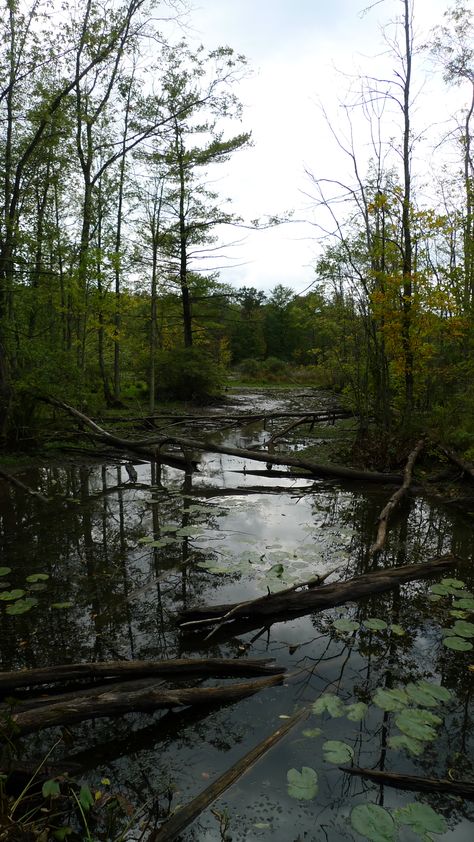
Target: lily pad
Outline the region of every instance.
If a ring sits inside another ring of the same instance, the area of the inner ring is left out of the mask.
[[[401,637],[405,635],[406,633],[405,629],[401,626],[397,624],[392,624],[390,627],[391,632],[396,635]]]
[[[177,538],[171,537],[163,537],[146,543],[148,547],[155,548],[161,548],[175,543]]]
[[[373,631],[381,631],[387,629],[388,624],[384,620],[377,618],[369,618],[365,620],[364,619],[363,623],[366,628]]]
[[[431,741],[436,739],[436,732],[435,727],[442,723],[442,719],[429,711],[417,709],[406,709],[395,716],[395,722],[400,731],[408,736],[421,741]]]
[[[414,756],[420,756],[423,752],[425,748],[425,743],[421,741],[408,736],[405,734],[388,737],[388,745],[395,750],[400,749],[404,749]]]
[[[30,597],[25,599],[20,599],[13,603],[7,606],[6,613],[10,615],[19,615],[27,612],[37,604],[38,600],[33,597]]]
[[[353,808],[351,815],[351,824],[354,830],[372,842],[391,842],[394,840],[395,826],[392,816],[387,810],[380,806],[375,804],[360,804]]]
[[[449,587],[441,584],[435,584],[430,587],[430,593],[439,596],[445,596],[449,595],[450,591],[449,592]]]
[[[3,576],[7,575],[11,572],[11,568],[6,566],[1,566],[0,569],[0,577]]]
[[[412,702],[425,707],[437,707],[440,700],[435,697],[425,688],[413,683],[409,683],[405,686],[405,690]]]
[[[465,638],[474,637],[474,623],[468,622],[463,620],[459,620],[455,622],[453,631],[457,635]]]
[[[354,752],[351,746],[344,742],[335,740],[325,741],[322,747],[325,753],[324,758],[326,761],[337,764],[342,763],[347,763],[352,761],[354,756]]]
[[[322,733],[322,729],[318,728],[313,728],[315,729],[307,729],[303,730],[303,736],[310,738],[315,738],[319,737]]]
[[[309,767],[302,767],[301,772],[294,768],[287,771],[288,793],[292,798],[299,800],[311,800],[317,794],[318,788],[318,776],[315,770]]]
[[[347,717],[350,721],[357,722],[362,720],[368,708],[367,704],[361,702],[357,702],[359,703],[354,703],[346,707],[346,713]]]
[[[30,583],[35,583],[47,581],[49,579],[49,575],[48,574],[40,573],[30,574],[27,578],[26,576],[26,581]]]
[[[447,832],[448,828],[444,817],[436,812],[431,806],[419,802],[409,804],[404,807],[396,809],[393,814],[395,821],[399,824],[404,824],[412,827],[415,832],[424,838],[426,833],[434,833],[439,834]]]
[[[470,611],[474,611],[474,598],[461,598],[454,603],[454,609],[464,609]]]
[[[473,645],[467,640],[462,637],[454,636],[456,637],[445,637],[443,640],[443,644],[447,647],[455,651],[468,651],[473,649]]]
[[[428,692],[435,698],[443,702],[447,702],[452,699],[452,695],[451,691],[447,688],[441,685],[435,684],[431,682],[421,680],[418,682],[418,686]]]
[[[0,593],[0,600],[5,601],[13,601],[19,599],[24,596],[26,592],[21,589],[14,589],[10,591],[4,591]]]
[[[62,610],[63,609],[67,609],[73,607],[73,602],[69,601],[65,601],[63,602],[56,602],[51,604],[52,609],[53,608]]]
[[[342,632],[352,632],[357,630],[361,627],[359,623],[346,618],[342,618],[335,620],[332,624],[333,627]]]
[[[341,700],[334,694],[328,693],[323,695],[312,705],[312,713],[319,715],[327,711],[332,717],[336,718],[344,716],[346,712],[345,707]]]
[[[456,588],[456,589],[465,587],[465,583],[464,581],[453,578],[444,578],[441,580],[441,584],[448,587]]]
[[[373,697],[373,701],[377,706],[386,711],[391,712],[403,711],[409,703],[409,698],[405,690],[399,688],[386,690],[379,687]]]

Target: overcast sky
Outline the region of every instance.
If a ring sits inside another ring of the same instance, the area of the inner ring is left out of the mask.
[[[318,230],[308,223],[316,220],[307,193],[312,190],[305,168],[319,176],[339,177],[347,165],[339,156],[321,113],[320,102],[325,106],[336,123],[341,115],[340,100],[344,100],[351,81],[348,76],[368,67],[373,75],[392,74],[397,61],[383,56],[385,49],[380,28],[402,12],[401,0],[382,0],[367,8],[362,0],[193,0],[193,9],[188,19],[188,35],[209,48],[227,44],[247,56],[254,75],[240,84],[238,94],[245,106],[242,128],[252,130],[254,148],[236,153],[231,161],[218,167],[218,188],[233,199],[233,210],[248,219],[294,211],[296,219],[309,219],[307,223],[292,223],[267,232],[251,233],[232,253],[235,266],[221,271],[221,280],[268,290],[280,282],[301,293],[314,279],[314,261],[321,248],[317,240]],[[421,99],[423,119],[442,121],[460,105],[459,95],[446,90],[440,78],[431,76],[425,84]],[[433,25],[440,22],[450,0],[415,0],[415,27],[422,42]],[[422,84],[423,78],[416,71],[427,60],[421,57],[415,60],[415,85]],[[360,154],[364,158],[364,143],[361,139]]]

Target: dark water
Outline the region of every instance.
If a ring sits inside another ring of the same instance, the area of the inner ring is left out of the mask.
[[[172,658],[182,656],[272,657],[290,670],[286,682],[241,702],[212,711],[192,709],[98,720],[73,726],[67,743],[54,753],[80,763],[88,782],[99,785],[104,775],[135,804],[154,801],[163,809],[186,803],[300,707],[311,704],[324,692],[336,693],[345,704],[362,701],[370,705],[362,721],[313,714],[282,741],[183,834],[182,840],[330,840],[362,839],[350,825],[350,812],[356,804],[380,804],[388,809],[419,802],[431,805],[447,821],[447,831],[431,838],[464,842],[472,839],[473,804],[451,796],[405,792],[347,776],[324,757],[323,742],[341,739],[353,749],[355,765],[428,776],[473,779],[472,672],[473,652],[454,651],[443,645],[442,629],[453,625],[452,597],[430,600],[430,582],[417,581],[386,594],[230,638],[181,633],[174,622],[180,608],[206,602],[240,601],[335,568],[333,581],[380,567],[424,561],[450,551],[460,557],[453,573],[472,592],[473,521],[419,496],[394,522],[385,551],[374,564],[367,553],[374,538],[376,516],[393,489],[253,476],[248,471],[263,464],[242,464],[232,457],[209,454],[203,458],[200,473],[190,476],[164,467],[159,475],[151,465],[135,465],[139,480],[131,484],[124,468],[110,465],[43,468],[23,473],[22,480],[59,501],[48,509],[16,488],[0,486],[0,563],[13,571],[0,579],[0,587],[21,588],[39,601],[29,612],[13,617],[0,600],[0,665],[5,670],[81,661]],[[452,690],[452,700],[435,708],[443,723],[418,757],[389,745],[390,736],[399,734],[393,717],[371,702],[376,689],[400,687],[425,678]],[[319,792],[310,800],[296,800],[288,795],[287,770],[310,767],[318,773]],[[382,618],[390,628],[380,631],[337,632],[332,623],[339,618]],[[25,754],[41,758],[58,734],[51,729],[24,739]],[[246,446],[266,437],[261,427],[253,426],[235,433],[221,433],[220,439]],[[394,838],[408,840],[424,838],[403,826]],[[45,582],[25,582],[34,572],[49,575]],[[393,623],[405,629],[402,637],[389,630]],[[320,736],[304,736],[303,731],[321,728]],[[162,542],[152,548],[143,539]],[[125,838],[138,838],[133,827]]]

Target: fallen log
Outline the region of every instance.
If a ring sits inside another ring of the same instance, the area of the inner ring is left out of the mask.
[[[116,449],[133,453],[152,462],[161,462],[181,470],[196,469],[198,463],[190,458],[167,452],[152,447],[153,442],[148,440],[134,441],[124,439],[109,432],[83,413],[66,403],[50,397],[42,397],[42,401],[66,411],[82,424],[90,429],[94,438]]]
[[[423,792],[440,792],[460,796],[468,800],[474,801],[474,782],[468,781],[444,779],[426,778],[410,775],[374,770],[358,767],[339,766],[340,769],[348,774],[359,776],[369,779],[379,784],[402,789]]]
[[[78,410],[63,402],[52,398],[43,398],[45,402],[63,409],[91,429],[94,438],[123,450],[135,453],[152,461],[160,461],[182,469],[196,468],[197,464],[194,460],[185,458],[168,452],[164,453],[161,449],[165,444],[172,444],[180,447],[183,452],[196,450],[202,452],[219,453],[235,456],[244,460],[262,461],[268,464],[283,465],[306,470],[312,475],[380,483],[400,483],[402,479],[401,475],[364,471],[333,465],[322,465],[311,460],[285,455],[270,454],[266,452],[229,447],[182,437],[168,436],[152,436],[142,440],[134,441],[120,438],[108,432]]]
[[[178,810],[158,829],[153,831],[147,838],[147,842],[172,842],[198,816],[227,789],[244,774],[265,754],[293,728],[308,715],[308,709],[303,709],[290,718],[268,737],[261,742],[211,784],[199,795],[186,805]]]
[[[72,702],[51,704],[43,708],[38,708],[22,713],[12,713],[11,718],[14,724],[16,735],[23,735],[45,728],[62,725],[70,725],[84,720],[122,715],[131,712],[153,712],[159,709],[193,705],[205,705],[210,706],[234,702],[254,694],[265,688],[276,685],[283,680],[284,675],[280,674],[249,682],[207,688],[195,687],[163,690],[161,686],[155,686],[129,693],[117,693],[106,691],[89,699],[85,697]]]
[[[406,582],[437,575],[458,563],[458,559],[450,555],[422,564],[414,564],[380,570],[358,576],[344,582],[332,583],[301,591],[293,590],[282,593],[277,592],[241,604],[235,603],[210,606],[203,606],[181,612],[179,622],[180,628],[187,627],[221,624],[227,614],[232,622],[239,618],[250,618],[254,621],[268,620],[268,618],[299,616],[326,608],[332,607],[370,595],[388,590]]]
[[[399,506],[402,500],[406,496],[412,481],[412,475],[413,467],[417,458],[424,447],[424,438],[421,438],[409,455],[404,471],[404,477],[403,482],[399,489],[392,495],[378,517],[378,531],[376,540],[370,548],[369,555],[373,556],[381,551],[385,543],[387,532],[389,518],[396,507]]]
[[[448,448],[440,447],[439,449],[448,457],[450,461],[458,467],[472,480],[474,480],[474,466],[470,463],[458,456],[455,452]]]
[[[246,460],[260,461],[269,464],[284,465],[306,470],[311,475],[329,477],[333,478],[382,483],[401,483],[403,478],[400,474],[365,471],[329,464],[323,465],[312,460],[284,454],[274,454],[257,450],[251,450],[229,447],[212,443],[205,443],[186,438],[167,437],[162,439],[162,443],[173,443],[190,449],[204,452],[217,453],[234,456]]]
[[[0,672],[0,693],[7,693],[19,688],[48,685],[73,681],[88,681],[100,679],[152,677],[157,676],[172,678],[182,678],[190,676],[246,676],[283,673],[286,669],[276,665],[269,659],[245,659],[208,658],[204,659],[177,659],[158,661],[116,661],[89,663],[78,663],[31,669],[19,670],[8,672]]]

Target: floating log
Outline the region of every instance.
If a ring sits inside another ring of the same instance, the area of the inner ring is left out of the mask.
[[[339,766],[341,770],[349,774],[367,778],[379,784],[407,790],[412,790],[422,792],[440,792],[460,796],[468,800],[474,801],[474,782],[458,780],[427,778],[417,776],[374,770],[358,767],[353,767]]]
[[[10,714],[17,734],[22,735],[45,728],[62,725],[68,725],[89,719],[121,715],[131,712],[153,712],[159,709],[193,705],[204,705],[211,706],[233,702],[254,694],[265,688],[276,685],[283,680],[284,675],[280,674],[249,682],[207,688],[195,687],[163,690],[161,684],[133,692],[116,693],[106,690],[101,694],[77,699],[71,702],[53,704],[24,712]]]
[[[389,518],[396,507],[399,506],[402,500],[406,496],[412,481],[412,475],[413,467],[417,458],[424,447],[424,438],[421,438],[409,455],[404,471],[404,477],[403,482],[399,489],[392,495],[380,514],[378,520],[378,531],[376,540],[370,548],[369,555],[373,556],[381,551],[385,543],[387,532]]]
[[[246,772],[266,753],[294,727],[308,715],[308,709],[303,709],[290,718],[268,737],[262,741],[188,804],[178,810],[158,829],[153,831],[148,837],[146,842],[172,842],[198,816],[227,789]]]
[[[449,555],[423,564],[415,564],[379,570],[359,576],[344,582],[333,583],[305,590],[293,590],[282,593],[273,593],[241,604],[235,603],[211,606],[203,606],[181,612],[179,620],[181,627],[199,626],[221,624],[227,614],[232,621],[238,618],[250,618],[264,621],[279,616],[301,616],[311,612],[338,605],[370,595],[388,590],[409,581],[436,575],[447,570],[458,563],[458,559]]]
[[[151,676],[159,676],[173,678],[181,678],[195,675],[204,676],[246,676],[284,673],[285,668],[277,666],[269,659],[244,659],[208,658],[206,659],[177,659],[158,661],[114,661],[90,663],[78,663],[31,669],[19,670],[8,672],[0,672],[0,692],[5,693],[23,687],[32,687],[40,685],[48,685],[73,681],[86,681],[128,677],[132,679]]]

